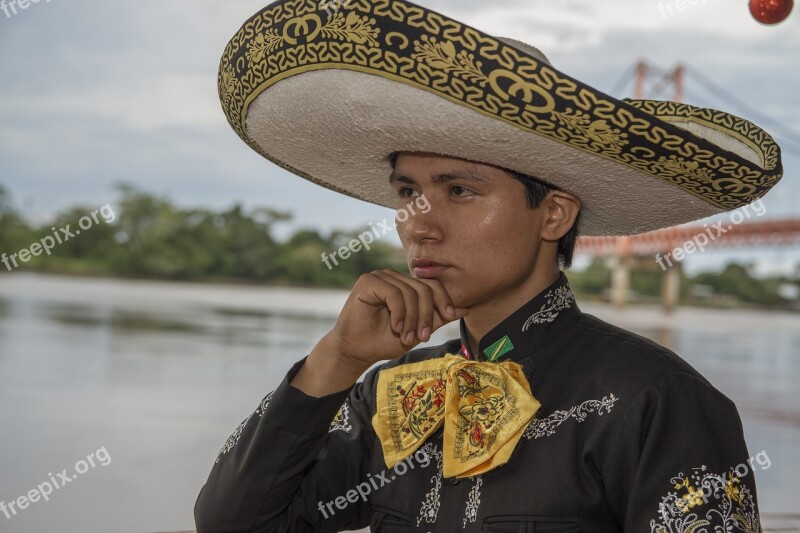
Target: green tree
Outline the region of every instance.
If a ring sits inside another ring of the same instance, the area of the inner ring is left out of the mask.
[[[595,257],[587,268],[581,272],[573,272],[569,275],[570,279],[570,284],[575,291],[581,295],[594,296],[600,296],[611,287],[611,271],[606,264],[605,258]]]
[[[115,239],[116,229],[113,224],[107,223],[97,207],[78,206],[61,213],[50,223],[40,226],[37,231],[38,239],[49,237],[63,241],[53,248],[50,255],[42,255],[31,261],[32,265],[47,270],[79,274],[106,273],[113,270],[113,258],[118,252],[118,244]],[[80,219],[84,219],[84,228],[80,227]]]
[[[23,247],[27,247],[31,244],[33,237],[32,231],[24,221],[14,205],[11,195],[1,183],[0,185],[0,253],[5,253],[9,255],[16,253]],[[1,270],[6,270],[3,265]]]
[[[720,273],[700,273],[691,279],[691,283],[707,285],[713,288],[715,294],[732,296],[742,303],[774,307],[786,307],[787,301],[779,295],[778,290],[780,283],[780,278],[761,280],[752,275],[752,265],[744,265],[736,263],[729,263]]]

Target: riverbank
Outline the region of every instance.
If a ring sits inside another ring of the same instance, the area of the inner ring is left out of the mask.
[[[145,308],[168,301],[173,305],[201,306],[221,312],[267,314],[276,313],[299,317],[336,319],[350,291],[338,289],[283,287],[239,284],[179,282],[78,277],[27,273],[16,273],[0,276],[0,296],[25,296],[34,300],[72,302],[89,300],[93,293],[101,294],[104,300],[124,301],[128,305]],[[736,309],[717,309],[701,307],[679,307],[674,313],[665,313],[660,306],[651,304],[631,304],[621,309],[605,303],[579,300],[582,311],[599,316],[612,323],[643,329],[676,327],[726,329],[755,328],[766,331],[787,331],[800,332],[800,315],[787,311]],[[716,318],[712,321],[707,320],[710,313]]]

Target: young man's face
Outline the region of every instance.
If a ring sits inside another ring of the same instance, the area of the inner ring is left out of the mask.
[[[542,252],[542,230],[546,208],[529,209],[527,202],[527,193],[524,185],[499,168],[452,158],[420,153],[400,153],[390,181],[397,195],[397,229],[406,253],[412,277],[439,279],[458,307],[472,307],[516,290],[529,279]],[[445,265],[444,269],[414,269],[414,260],[423,258]],[[547,248],[551,268],[557,269],[554,252],[557,243]],[[410,211],[405,205],[413,201],[414,214],[399,215],[401,210]],[[424,212],[418,206],[428,207]]]

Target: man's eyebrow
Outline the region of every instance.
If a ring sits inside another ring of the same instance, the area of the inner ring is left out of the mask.
[[[438,184],[457,179],[461,179],[481,183],[485,183],[490,181],[490,179],[477,173],[466,171],[460,171],[451,171],[438,174],[432,177],[432,182]],[[409,177],[401,175],[393,171],[392,172],[389,178],[389,183],[392,184],[399,182],[411,184],[418,184],[415,180]]]

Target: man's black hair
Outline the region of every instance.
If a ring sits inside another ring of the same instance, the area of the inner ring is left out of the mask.
[[[534,177],[507,169],[503,169],[512,177],[518,180],[526,187],[528,204],[530,209],[537,209],[549,192],[553,190],[562,190],[556,187]],[[579,226],[581,211],[579,210],[575,220],[569,231],[559,240],[557,249],[558,259],[562,269],[569,269],[572,265],[574,253],[579,233]]]
[[[547,183],[537,178],[500,167],[512,177],[518,180],[525,186],[527,193],[527,202],[530,209],[534,209],[538,208],[549,192],[553,190],[561,190],[557,187]],[[579,224],[581,215],[581,211],[579,211],[571,229],[559,240],[557,252],[558,256],[558,260],[562,269],[569,269],[572,265],[574,253],[579,233]],[[398,152],[393,152],[389,157],[390,165],[394,168],[397,160]]]

